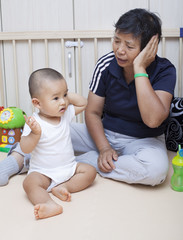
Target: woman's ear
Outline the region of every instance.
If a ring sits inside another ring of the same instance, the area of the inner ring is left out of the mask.
[[[32,103],[34,106],[35,107],[39,109],[40,107],[40,101],[36,98],[32,98]]]

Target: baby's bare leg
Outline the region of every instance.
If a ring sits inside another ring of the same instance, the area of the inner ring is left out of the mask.
[[[26,192],[29,199],[32,203],[34,206],[34,210],[35,218],[38,219],[46,218],[60,214],[63,210],[61,206],[54,202],[51,198],[49,194],[46,190],[50,184],[50,179],[47,177],[41,174],[36,172],[31,172],[25,179],[23,183],[23,185],[25,192]]]
[[[78,163],[76,169],[76,171],[73,177],[66,182],[63,183],[57,186],[52,189],[52,192],[55,196],[64,201],[70,201],[71,197],[70,193],[77,192],[82,190],[86,188],[93,183],[94,180],[96,176],[96,169],[92,166],[88,164],[82,163]]]

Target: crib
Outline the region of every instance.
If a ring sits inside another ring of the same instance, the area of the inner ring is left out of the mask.
[[[31,72],[39,68],[47,67],[51,67],[61,72],[66,79],[69,87],[69,90],[77,92],[87,97],[89,81],[90,81],[95,64],[98,58],[112,50],[113,31],[111,30],[84,31],[58,31],[36,32],[0,32],[0,105],[5,107],[14,106],[19,107],[25,111],[28,115],[32,113],[32,107],[27,85],[28,78]],[[158,52],[158,56],[167,57],[176,66],[177,72],[177,82],[175,92],[175,96],[182,96],[183,91],[182,86],[183,47],[182,46],[183,28],[178,29],[163,29],[162,36]],[[81,115],[77,121],[83,122],[83,116]]]

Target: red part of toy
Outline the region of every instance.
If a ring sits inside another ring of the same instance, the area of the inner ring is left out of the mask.
[[[4,107],[2,106],[0,106],[0,111],[4,110]]]

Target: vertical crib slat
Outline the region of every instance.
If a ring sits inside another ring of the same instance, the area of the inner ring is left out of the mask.
[[[98,59],[98,42],[97,38],[94,38],[94,55],[95,65]]]
[[[33,71],[33,64],[32,49],[32,41],[30,38],[28,41],[29,55],[29,69],[30,75]],[[32,103],[32,112],[36,111],[35,110],[35,108]]]
[[[166,43],[165,37],[162,37],[162,57],[165,57],[166,55],[165,43]]]
[[[49,60],[48,47],[48,40],[46,39],[44,40],[45,44],[45,67],[49,67]]]
[[[4,88],[3,73],[3,69],[1,68],[3,68],[1,56],[2,56],[1,49],[2,45],[1,43],[0,46],[0,90],[1,102],[2,106],[6,107],[5,106],[5,99]],[[2,43],[2,41],[0,42]]]
[[[14,74],[15,84],[16,100],[16,105],[17,107],[21,106],[19,104],[19,94],[18,79],[18,75],[17,64],[17,60],[16,45],[16,41],[14,40],[12,40],[13,50],[13,54],[14,70]]]
[[[29,69],[30,75],[32,73],[33,69],[33,64],[32,51],[32,43],[31,39],[28,40],[29,54]]]
[[[114,38],[112,36],[111,41],[111,52],[113,48],[113,46],[112,48],[113,44],[113,40]]]
[[[64,40],[62,37],[61,42],[61,57],[62,71],[63,76],[66,77],[65,68],[65,49]]]
[[[182,95],[182,73],[183,59],[182,55],[183,49],[183,42],[181,36],[179,39],[179,61],[178,76],[178,96],[181,97]]]
[[[79,37],[78,40],[78,90],[79,94],[83,95],[82,94],[82,76],[81,61],[81,41]],[[79,115],[80,121],[81,122],[83,122],[83,115],[81,114]]]

